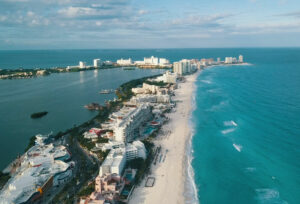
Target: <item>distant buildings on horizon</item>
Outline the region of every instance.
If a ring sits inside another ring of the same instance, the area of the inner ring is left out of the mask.
[[[167,67],[172,68],[172,65],[168,59],[151,56],[152,57],[144,57],[144,61],[133,61],[131,58],[125,59],[122,58],[117,60],[116,62],[108,61],[101,61],[101,59],[93,59],[93,66],[86,66],[86,62],[80,61],[78,66],[68,66],[67,69],[76,68],[84,69],[87,68],[98,68],[104,65],[108,65],[131,66],[137,66],[147,68],[163,67]],[[193,59],[183,59],[179,61],[173,63],[173,72],[181,76],[195,71],[196,69],[200,69],[206,66],[212,65],[227,64],[231,64],[242,63],[244,62],[243,55],[239,55],[239,58],[233,57],[225,57],[225,61],[221,61],[221,57],[218,57],[216,62],[212,57],[207,59],[203,58],[201,60]]]
[[[235,57],[225,57],[225,61],[221,61],[221,58],[218,57],[216,62],[213,58],[207,58],[209,59],[202,58],[201,60],[193,59],[190,60],[186,59],[181,60],[173,63],[173,72],[179,75],[180,76],[193,72],[197,69],[200,69],[211,65],[230,64],[243,63],[244,61],[243,56],[241,55],[239,55],[238,59]]]

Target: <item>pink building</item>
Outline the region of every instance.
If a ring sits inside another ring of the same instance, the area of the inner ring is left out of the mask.
[[[86,199],[82,202],[80,203],[89,204],[104,204],[106,200],[107,201],[114,203],[114,201],[118,200],[121,193],[125,185],[124,181],[119,175],[115,174],[106,174],[101,177],[97,176],[95,180],[95,191]]]

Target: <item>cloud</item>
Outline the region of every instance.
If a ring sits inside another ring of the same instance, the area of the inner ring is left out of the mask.
[[[275,15],[278,16],[284,16],[293,17],[300,18],[300,11],[294,11],[296,12],[291,12]]]
[[[70,6],[70,7],[59,10],[58,9],[58,13],[67,17],[73,18],[74,17],[91,16],[97,15],[98,14],[96,9],[92,8],[84,7],[76,7]]]
[[[137,12],[141,15],[143,15],[149,13],[147,12],[149,11],[145,10],[142,9]]]
[[[84,41],[95,47],[97,41],[100,45],[110,46],[124,46],[128,45],[133,46],[152,46],[159,45],[161,46],[169,44],[175,47],[179,41],[183,46],[188,41],[192,43],[201,41],[218,43],[213,39],[224,39],[228,37],[237,37],[249,35],[254,35],[278,33],[299,32],[299,22],[297,21],[300,16],[300,11],[281,14],[276,16],[260,17],[255,16],[255,12],[251,11],[247,13],[247,8],[239,13],[233,9],[211,9],[189,4],[189,9],[183,4],[179,6],[179,2],[175,1],[170,5],[163,1],[159,5],[138,0],[0,0],[0,47],[5,38],[18,45],[19,44],[36,46],[49,44],[49,46],[55,45],[60,46],[66,45],[68,42],[70,46],[76,45],[81,46]],[[294,17],[294,19],[288,18],[284,18],[278,19],[278,16]],[[243,19],[246,15],[249,19]],[[257,0],[257,3],[262,2]]]

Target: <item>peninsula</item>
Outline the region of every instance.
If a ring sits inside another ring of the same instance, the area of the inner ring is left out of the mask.
[[[74,66],[60,67],[56,67],[47,69],[45,68],[25,69],[21,68],[17,69],[0,69],[0,79],[14,79],[31,78],[41,76],[45,76],[49,75],[53,73],[59,73],[78,72],[91,70],[104,69],[118,68],[123,67],[128,70],[134,69],[136,67],[140,68],[163,69],[167,69],[172,67],[168,59],[162,58],[158,58],[153,56],[149,58],[145,57],[143,61],[132,61],[131,58],[127,59],[122,58],[114,62],[108,60],[106,61],[101,61],[101,59],[93,59],[93,65],[87,65],[86,62],[80,61],[78,65]]]
[[[0,192],[0,200],[8,203],[21,201],[26,202],[33,202],[38,201],[47,203],[52,202],[57,203],[76,202],[88,204],[97,203],[103,204],[108,202],[113,203],[119,202],[128,203],[183,203],[188,200],[190,195],[185,196],[185,182],[188,175],[189,159],[186,155],[191,137],[191,131],[189,125],[189,119],[192,108],[192,96],[195,91],[195,82],[201,70],[217,65],[243,64],[243,59],[241,55],[238,60],[234,58],[227,58],[223,61],[210,59],[192,60],[184,59],[173,63],[173,72],[167,71],[164,75],[142,78],[128,82],[120,86],[115,93],[118,99],[112,100],[99,107],[97,116],[83,124],[57,134],[48,136],[38,135],[32,138],[25,154],[19,157],[3,171],[8,180]],[[189,192],[195,196],[197,192]]]

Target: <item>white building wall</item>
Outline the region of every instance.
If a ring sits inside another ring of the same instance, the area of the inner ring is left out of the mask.
[[[243,63],[244,59],[243,61],[243,55],[239,55],[239,62],[242,63]]]
[[[159,59],[156,57],[152,56],[149,58],[144,58],[144,63],[147,65],[158,65],[159,63]]]
[[[79,64],[79,68],[86,68],[86,63],[82,61],[80,61]]]
[[[170,63],[169,60],[168,60],[165,58],[161,58],[159,59],[159,63],[162,67],[164,65],[168,65]]]
[[[94,59],[93,62],[94,67],[100,67],[100,64],[101,60],[99,59]]]
[[[132,59],[131,58],[127,59],[120,58],[122,59],[117,60],[117,64],[122,65],[132,65]]]

